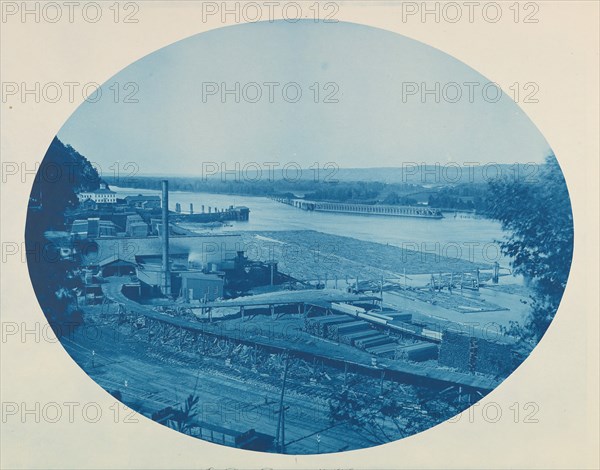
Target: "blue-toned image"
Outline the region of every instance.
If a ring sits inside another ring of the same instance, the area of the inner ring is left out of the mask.
[[[169,45],[129,65],[93,91],[57,133],[42,162],[32,188],[25,231],[29,273],[43,313],[66,352],[89,377],[129,409],[181,433],[227,447],[283,454],[320,454],[365,448],[392,442],[426,430],[455,416],[495,390],[528,356],[552,324],[567,283],[573,252],[573,217],[566,183],[552,148],[516,103],[518,96],[534,100],[535,84],[501,87],[453,57],[407,37],[358,24],[273,21],[234,26],[206,32]]]

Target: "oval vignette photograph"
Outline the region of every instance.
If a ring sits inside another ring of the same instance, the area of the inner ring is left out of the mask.
[[[90,378],[129,409],[177,432],[226,447],[281,454],[322,454],[374,447],[408,437],[451,419],[493,391],[524,362],[552,324],[568,280],[573,250],[573,220],[568,189],[553,149],[517,103],[535,97],[537,88],[504,89],[449,54],[399,34],[347,22],[321,23],[305,20],[262,22],[220,28],[183,39],[135,61],[90,93],[51,141],[31,189],[25,233],[29,274],[41,309],[65,351]],[[534,407],[519,410],[533,421],[538,410]]]

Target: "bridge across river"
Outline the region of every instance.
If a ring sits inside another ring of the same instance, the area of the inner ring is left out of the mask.
[[[390,205],[372,204],[361,204],[334,202],[313,201],[296,199],[291,199],[275,198],[276,201],[307,211],[342,213],[403,217],[414,217],[421,218],[442,219],[443,216],[440,210],[427,207]]]

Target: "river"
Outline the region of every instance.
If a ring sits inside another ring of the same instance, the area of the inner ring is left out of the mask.
[[[231,206],[247,206],[250,210],[250,220],[246,222],[230,222],[231,226],[220,227],[211,230],[218,231],[267,231],[290,230],[312,230],[407,248],[476,262],[491,263],[498,261],[502,267],[508,267],[509,259],[501,255],[497,241],[503,239],[504,235],[499,222],[466,214],[447,214],[444,219],[413,218],[318,212],[307,212],[263,197],[174,191],[169,191],[169,208],[174,211],[176,203],[180,203],[183,211],[189,210],[189,204],[193,203],[195,212],[200,211],[202,205],[223,209]],[[149,194],[160,195],[159,190],[113,187],[118,197],[122,198],[129,195]],[[186,228],[193,229],[195,224],[181,224]]]

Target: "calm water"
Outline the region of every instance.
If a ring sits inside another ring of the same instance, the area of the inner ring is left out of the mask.
[[[213,229],[217,231],[240,231],[313,230],[424,251],[430,251],[441,255],[468,260],[489,263],[498,260],[502,266],[508,266],[508,259],[499,255],[499,247],[494,241],[502,239],[504,235],[498,222],[460,214],[455,218],[453,214],[447,214],[442,220],[365,215],[339,214],[316,212],[308,212],[262,197],[169,191],[169,208],[175,211],[175,204],[180,203],[183,211],[189,210],[189,204],[193,203],[195,212],[201,211],[201,206],[223,208],[239,205],[250,207],[250,222],[231,222],[232,226]],[[119,197],[141,194],[161,194],[156,190],[121,188],[112,186]],[[190,223],[186,228],[193,228]]]

